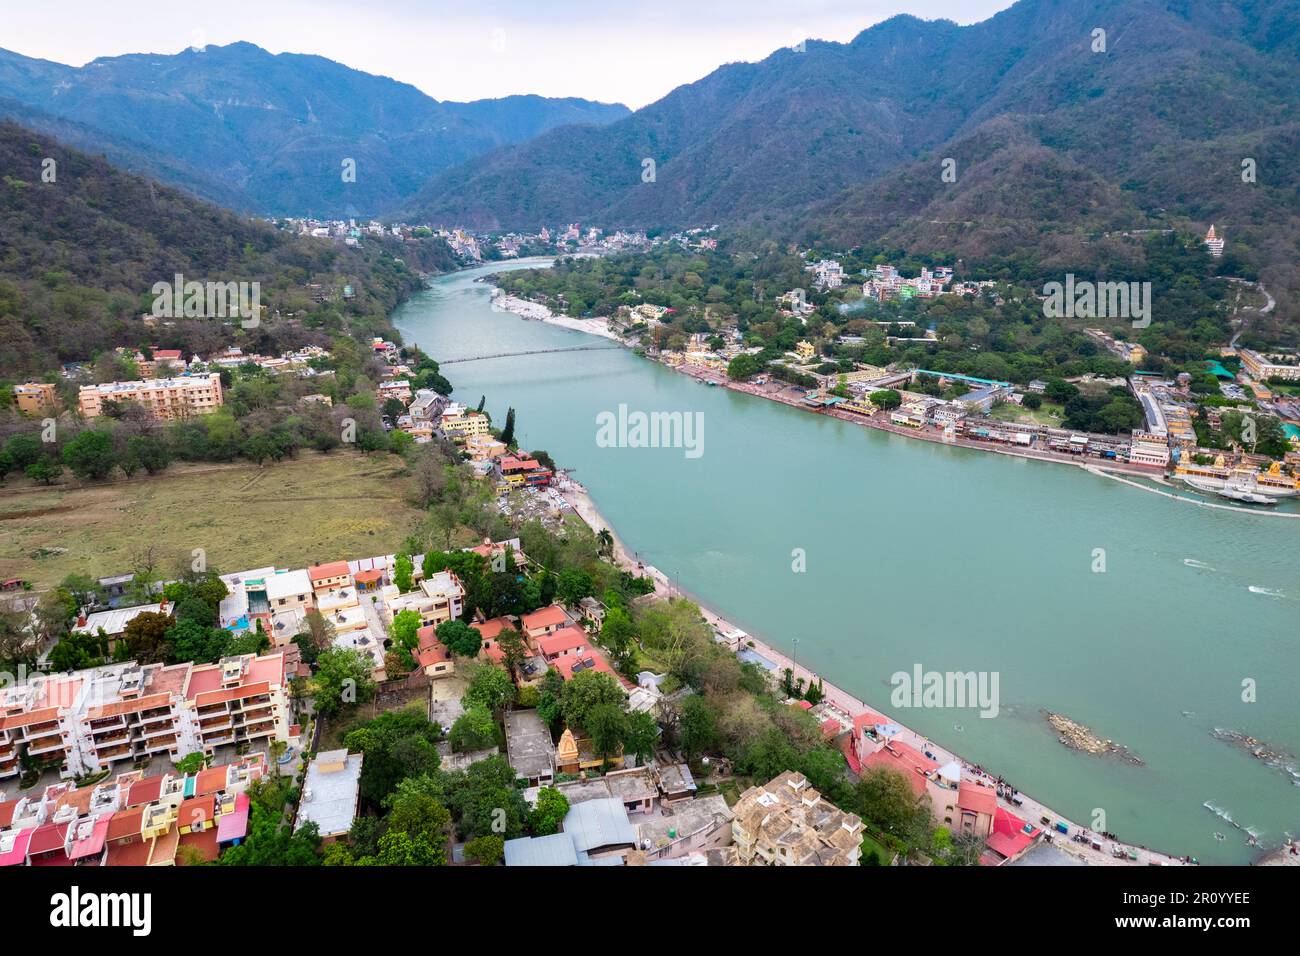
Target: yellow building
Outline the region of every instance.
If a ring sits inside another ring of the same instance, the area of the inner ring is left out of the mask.
[[[223,405],[223,394],[219,372],[204,375],[82,386],[79,391],[79,406],[83,417],[92,418],[102,415],[106,403],[136,402],[145,409],[154,420],[167,421],[189,418],[194,415],[211,413]]]
[[[481,413],[471,412],[462,414],[444,414],[441,420],[441,426],[447,437],[456,440],[466,439],[473,436],[489,435],[490,425],[488,417]]]
[[[32,415],[41,415],[56,410],[56,398],[55,385],[51,383],[38,383],[30,382],[25,384],[13,386],[18,409],[25,414]]]
[[[801,358],[807,360],[812,358],[815,354],[815,349],[813,345],[806,341],[801,341],[796,344],[795,349],[796,354]]]

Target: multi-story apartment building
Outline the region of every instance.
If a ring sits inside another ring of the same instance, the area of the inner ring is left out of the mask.
[[[451,619],[460,617],[464,609],[465,589],[457,576],[449,571],[441,571],[421,581],[418,590],[402,594],[395,585],[388,585],[381,590],[384,621],[390,626],[395,615],[404,610],[415,610],[421,617],[421,626],[437,625]]]
[[[156,664],[120,663],[59,675],[40,675],[0,692],[0,780],[21,773],[24,755],[46,766],[57,765],[65,778],[102,772],[121,760],[138,761],[156,754],[166,754],[175,761],[196,750],[212,755],[217,747],[273,739],[288,740],[291,721],[283,652],[261,656],[249,655],[226,658],[215,664]]]
[[[1257,380],[1264,381],[1274,378],[1290,381],[1300,381],[1300,363],[1294,355],[1266,355],[1250,349],[1241,349],[1239,353],[1244,370]]]
[[[79,391],[79,406],[83,417],[92,418],[102,415],[105,403],[131,401],[138,403],[157,421],[169,421],[188,418],[195,415],[211,413],[223,405],[223,394],[219,372],[204,375],[82,386]]]
[[[55,410],[57,404],[55,384],[49,383],[42,383],[31,382],[23,384],[14,385],[14,393],[17,406],[20,412],[31,415],[41,415]]]

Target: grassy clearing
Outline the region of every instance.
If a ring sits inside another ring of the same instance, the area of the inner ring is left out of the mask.
[[[340,451],[327,455],[304,452],[298,458],[261,468],[244,462],[221,465],[175,465],[159,476],[103,484],[39,486],[15,480],[0,488],[0,577],[22,577],[41,589],[75,572],[98,576],[131,572],[138,554],[152,545],[165,572],[197,548],[205,549],[208,564],[224,572],[268,566],[300,567],[316,561],[370,556],[397,550],[420,514],[408,499],[408,482],[397,457]]]
[[[1060,427],[1063,417],[1063,405],[1045,402],[1038,410],[1033,410],[1010,403],[1004,403],[994,406],[989,417],[1002,421],[1013,422],[1028,422],[1051,427]]]

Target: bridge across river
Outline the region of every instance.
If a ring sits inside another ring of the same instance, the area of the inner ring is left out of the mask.
[[[566,352],[619,349],[624,347],[615,343],[610,345],[596,345],[565,347],[488,354],[477,356],[448,359],[439,361],[439,366],[454,364],[529,355]]]

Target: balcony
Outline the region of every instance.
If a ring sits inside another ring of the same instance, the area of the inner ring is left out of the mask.
[[[56,721],[48,721],[37,724],[28,725],[25,729],[25,740],[30,741],[36,738],[44,737],[61,734],[59,723]]]
[[[112,728],[125,726],[126,721],[124,715],[116,715],[116,716],[94,719],[89,721],[90,728],[93,733]]]
[[[124,743],[102,750],[96,750],[96,756],[102,761],[110,761],[127,758],[133,755],[133,749],[130,743]]]
[[[94,745],[97,749],[101,747],[123,741],[129,741],[131,737],[131,733],[129,729],[125,728],[117,728],[110,731],[105,731],[102,735],[97,733],[94,737]]]
[[[29,744],[28,753],[31,755],[47,754],[57,752],[61,754],[64,752],[64,742],[60,739],[53,739],[35,743]]]

